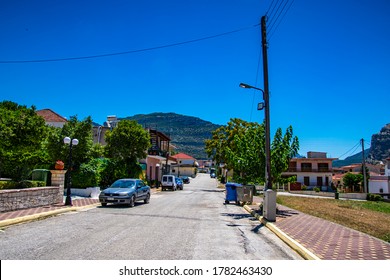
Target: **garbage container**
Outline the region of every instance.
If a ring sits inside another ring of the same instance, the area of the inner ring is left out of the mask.
[[[244,186],[237,188],[237,198],[238,202],[245,204],[247,203],[252,204],[253,200],[253,192],[255,188],[255,186],[253,185],[244,185]]]
[[[336,191],[335,194],[335,199],[339,199],[339,192]]]
[[[225,203],[228,204],[231,202],[229,201],[233,201],[236,203],[238,203],[237,190],[237,188],[241,188],[243,186],[237,183],[233,183],[229,182],[225,184],[226,194]]]
[[[49,175],[50,171],[45,169],[34,169],[32,172],[32,180],[35,181],[44,181],[48,186],[49,178],[50,180]]]

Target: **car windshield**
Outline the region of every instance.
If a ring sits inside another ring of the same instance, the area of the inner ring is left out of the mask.
[[[117,180],[119,181],[115,181],[111,186],[111,188],[130,188],[134,186],[135,186],[135,181],[127,180]]]

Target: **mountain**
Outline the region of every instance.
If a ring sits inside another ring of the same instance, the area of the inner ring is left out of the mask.
[[[362,161],[362,152],[360,152],[356,154],[348,157],[343,160],[337,160],[333,161],[332,166],[334,167],[338,167],[347,166],[353,164],[361,163]],[[367,160],[370,149],[367,149],[363,152],[365,152],[365,157]]]
[[[205,145],[204,141],[211,138],[211,132],[220,127],[220,126],[196,117],[182,115],[174,113],[154,113],[150,114],[140,114],[123,118],[124,119],[134,120],[146,128],[156,129],[171,137],[171,143],[177,148],[176,151],[185,153],[197,159],[206,159],[207,155],[205,151]]]
[[[375,134],[372,135],[371,142],[371,147],[370,152],[368,158],[371,160],[377,161],[381,161],[385,160],[390,157],[390,124],[388,124],[383,127],[379,133]]]

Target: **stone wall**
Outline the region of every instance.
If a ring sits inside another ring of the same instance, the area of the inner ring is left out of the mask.
[[[39,187],[35,188],[12,190],[4,190],[0,191],[0,212],[3,212],[29,208],[61,203],[63,199],[61,195],[61,200],[59,200],[59,187]]]
[[[66,170],[51,170],[52,175],[51,179],[52,183],[52,186],[45,187],[31,188],[26,189],[4,190],[0,190],[0,212],[12,211],[16,210],[36,207],[50,205],[54,204],[63,203],[64,187],[65,178]]]

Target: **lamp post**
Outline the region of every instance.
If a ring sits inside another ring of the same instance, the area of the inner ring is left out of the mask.
[[[67,178],[66,182],[66,186],[67,190],[66,195],[65,205],[69,205],[70,206],[72,205],[71,196],[71,181],[72,161],[72,147],[78,145],[79,142],[78,139],[72,139],[69,137],[65,137],[63,140],[65,144],[69,145],[69,150],[68,167]]]
[[[269,96],[268,92],[256,87],[248,85],[249,84],[240,83],[240,87],[248,89],[253,89],[261,91],[263,94],[264,104],[263,102],[258,104],[258,110],[263,110],[261,109],[265,108],[265,140],[266,172],[266,178],[265,191],[272,188],[271,166],[271,162],[270,141],[270,126],[269,105]]]

